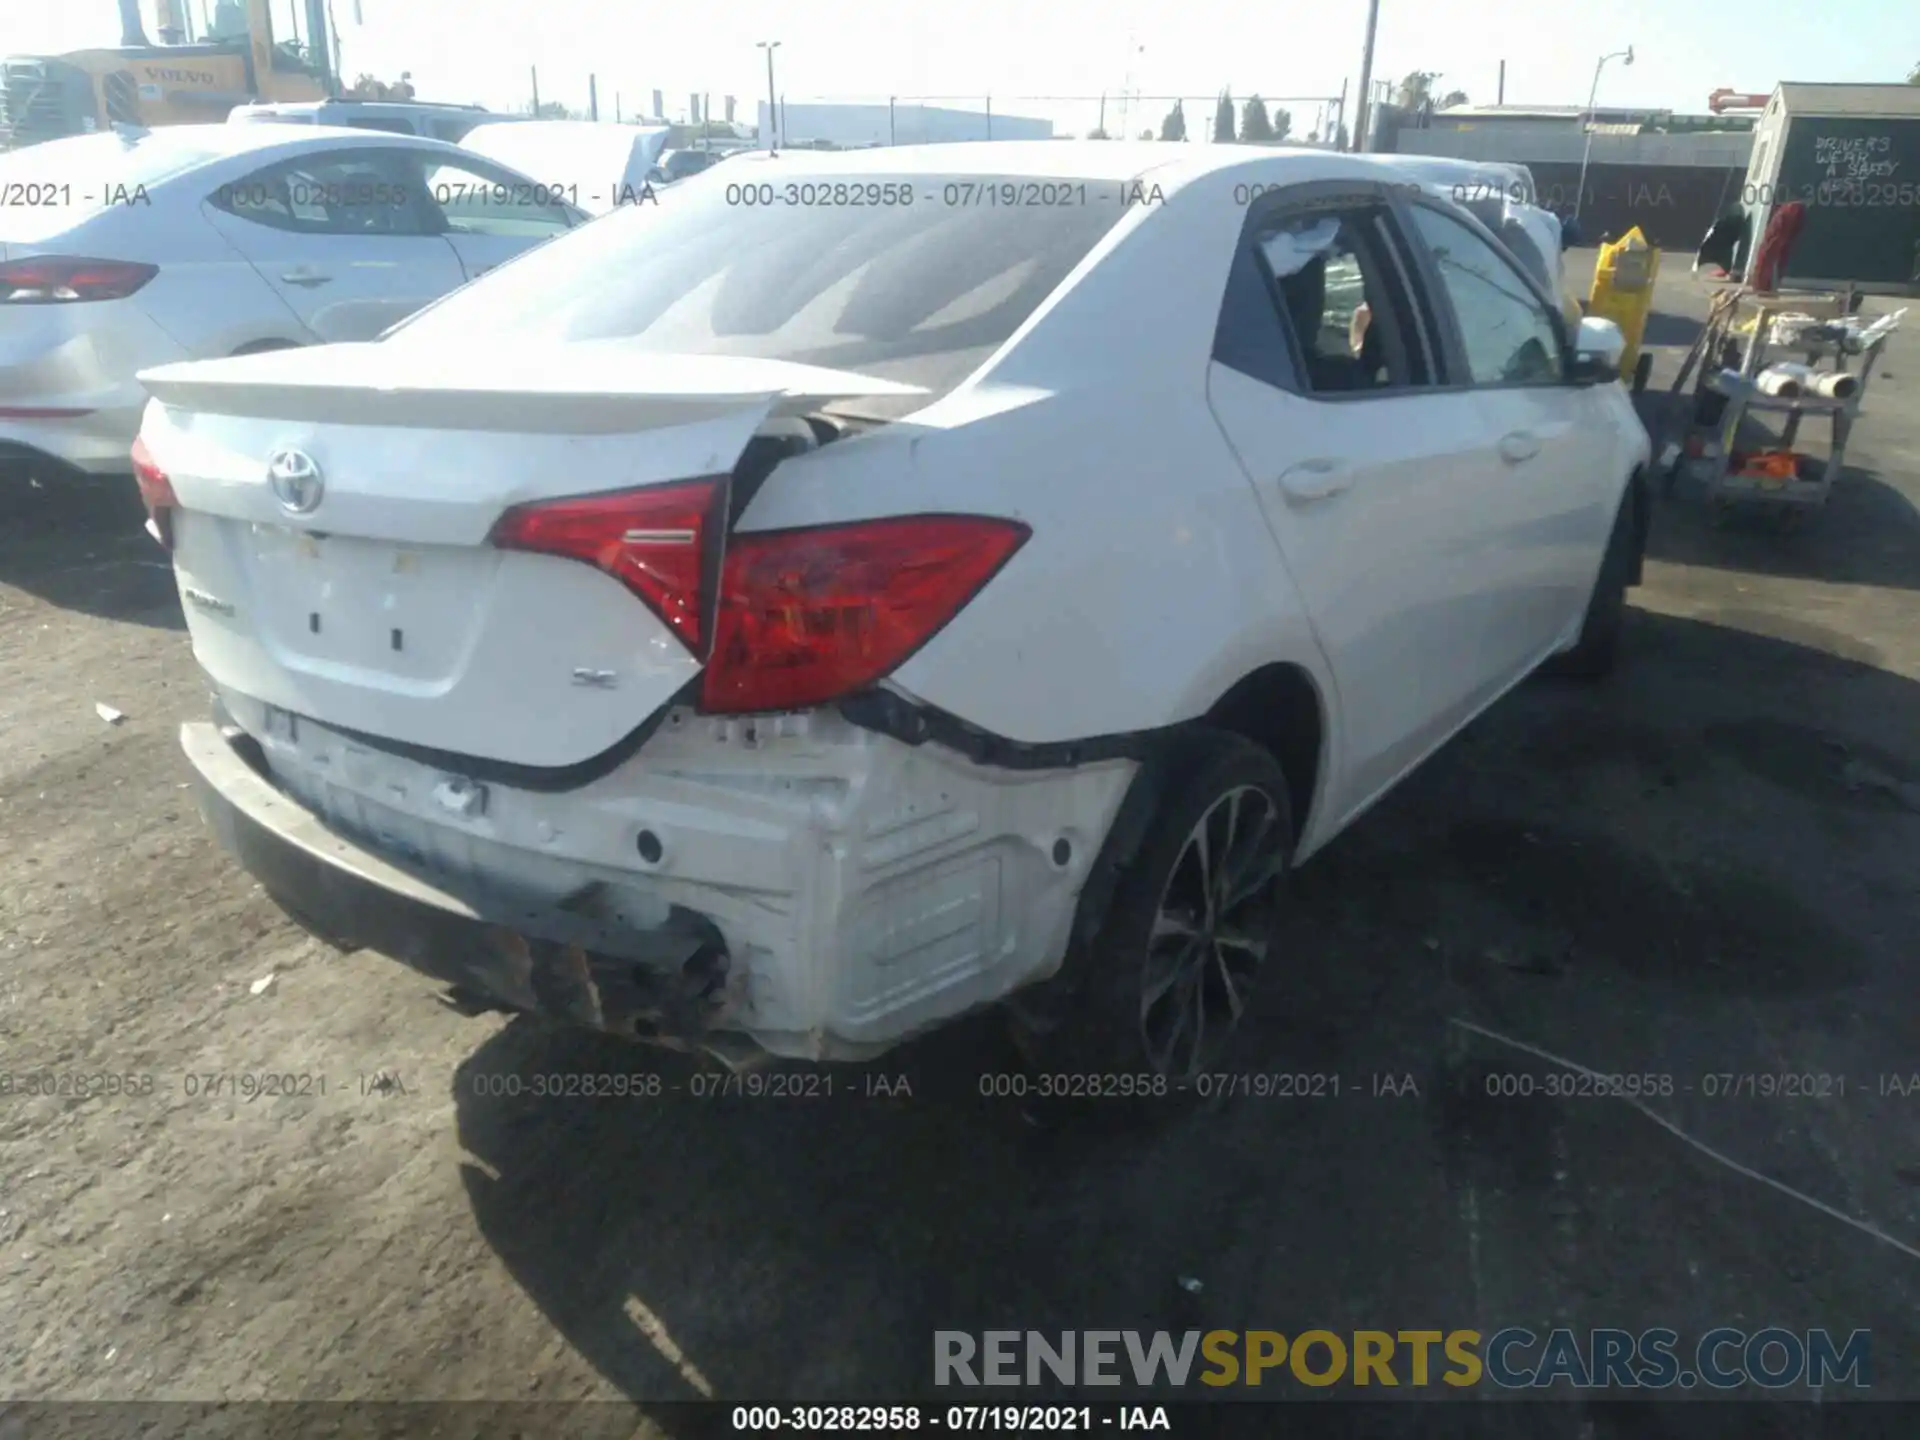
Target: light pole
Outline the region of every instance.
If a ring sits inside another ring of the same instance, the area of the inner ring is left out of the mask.
[[[1624,65],[1631,66],[1634,58],[1634,49],[1630,46],[1621,52],[1614,52],[1601,56],[1596,64],[1586,115],[1586,133],[1582,160],[1577,183],[1575,202],[1572,218],[1578,220],[1584,199],[1584,191],[1593,140],[1593,131],[1598,86],[1604,65],[1611,59],[1621,58]]]
[[[1379,6],[1379,0],[1370,0],[1357,101],[1355,132],[1351,138],[1352,148],[1356,153],[1366,153],[1370,148],[1367,131],[1370,121],[1370,93]]]
[[[768,147],[770,155],[777,151],[777,107],[774,74],[774,52],[781,44],[780,40],[771,42],[757,42],[757,46],[766,51],[768,80]]]

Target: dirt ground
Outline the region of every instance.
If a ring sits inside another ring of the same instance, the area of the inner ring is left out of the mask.
[[[219,850],[189,801],[174,729],[206,709],[172,588],[125,484],[76,486],[14,475],[0,490],[0,1072],[117,1075],[134,1094],[0,1100],[0,1400],[427,1400],[930,1399],[934,1329],[1668,1326],[1690,1337],[1716,1325],[1872,1330],[1877,1395],[1920,1395],[1920,1107],[1914,935],[1920,932],[1920,373],[1920,330],[1896,337],[1829,511],[1800,536],[1708,528],[1685,495],[1662,504],[1620,674],[1597,689],[1534,681],[1500,704],[1299,876],[1299,913],[1265,988],[1250,1068],[1343,1076],[1339,1100],[1246,1100],[1149,1136],[1063,1137],[978,1094],[977,1074],[1005,1066],[991,1025],[968,1023],[843,1078],[832,1099],[545,1101],[494,1094],[507,1072],[686,1070],[680,1062],[591,1037],[449,1012],[428,983],[373,953],[339,956],[305,939]],[[1558,1073],[1536,1050],[1603,1072],[1674,1076],[1654,1119],[1618,1100],[1489,1098],[1503,1076]],[[1844,1097],[1708,1096],[1710,1074],[1843,1076]],[[1661,282],[1659,388],[1708,291],[1683,272]],[[247,1101],[199,1076],[307,1076],[305,1096]],[[1543,1434],[1663,1434],[1568,1402]],[[1375,1096],[1374,1075],[1412,1076],[1419,1093]],[[869,1075],[914,1093],[867,1097]],[[1747,1435],[1804,1433],[1786,1416]]]

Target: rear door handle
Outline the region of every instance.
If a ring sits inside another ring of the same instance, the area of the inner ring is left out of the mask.
[[[1302,462],[1284,471],[1279,478],[1280,487],[1290,501],[1309,502],[1329,498],[1347,489],[1352,482],[1352,473],[1342,461],[1322,458]]]
[[[303,268],[282,273],[280,278],[286,283],[310,289],[331,282],[331,276]]]
[[[1517,430],[1506,435],[1498,442],[1501,457],[1510,464],[1522,463],[1539,454],[1540,442],[1533,434]]]

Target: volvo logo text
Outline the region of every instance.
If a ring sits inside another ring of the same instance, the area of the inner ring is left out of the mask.
[[[272,490],[283,509],[294,514],[309,514],[318,507],[324,494],[324,481],[318,464],[306,453],[296,448],[283,448],[273,451],[268,460],[268,476]]]

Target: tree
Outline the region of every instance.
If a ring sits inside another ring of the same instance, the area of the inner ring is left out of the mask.
[[[1907,83],[1915,85],[1920,85],[1920,64],[1916,64],[1909,73],[1907,79]]]
[[[1291,122],[1291,112],[1283,108],[1276,108],[1271,115],[1272,138],[1275,143],[1285,142],[1290,132]]]
[[[1456,89],[1447,93],[1438,103],[1440,108],[1450,108],[1456,106],[1464,106],[1471,103],[1467,94],[1463,91]]]
[[[1333,141],[1334,148],[1342,152],[1348,151],[1351,147],[1351,141],[1350,132],[1343,120],[1337,126]]]
[[[1257,95],[1249,97],[1242,107],[1240,130],[1240,138],[1247,143],[1259,144],[1270,143],[1274,138],[1272,126],[1264,100]]]
[[[1235,139],[1235,116],[1234,107],[1229,90],[1223,90],[1218,98],[1213,128],[1213,141],[1223,143],[1232,143]]]
[[[1176,100],[1162,123],[1160,139],[1164,141],[1183,141],[1187,139],[1186,125],[1182,101]]]
[[[581,117],[561,102],[553,101],[545,101],[540,103],[536,111],[530,101],[524,108],[524,112],[536,118],[549,119],[575,119]]]
[[[1400,107],[1409,111],[1418,109],[1428,99],[1431,83],[1437,76],[1438,72],[1410,72],[1399,84],[1396,102]]]
[[[1086,138],[1089,140],[1107,140],[1111,138],[1108,132],[1102,127],[1097,127],[1088,132]]]
[[[1152,128],[1147,128],[1140,130],[1139,139],[1143,141],[1152,141],[1156,138]]]

